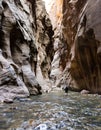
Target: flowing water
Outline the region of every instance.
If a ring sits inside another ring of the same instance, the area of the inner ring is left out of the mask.
[[[69,92],[68,95],[64,94],[64,93],[60,91],[58,92],[52,92],[50,93],[23,99],[17,99],[11,104],[7,104],[1,103],[0,106],[0,130],[101,130],[101,96],[99,95],[82,95],[78,93],[74,92]]]

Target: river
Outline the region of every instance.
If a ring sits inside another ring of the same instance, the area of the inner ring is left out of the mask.
[[[25,98],[17,99],[11,104],[0,103],[0,130],[101,130],[101,95],[95,95],[89,94],[81,95],[80,93],[74,92],[69,92],[68,95],[67,95],[61,91],[55,92],[57,91],[53,92],[52,92],[38,96],[33,96],[29,98]]]

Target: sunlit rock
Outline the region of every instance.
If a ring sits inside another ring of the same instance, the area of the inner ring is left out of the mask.
[[[0,53],[0,57],[2,56],[2,59],[0,59],[0,71],[4,73],[8,72],[7,73],[6,75],[5,73],[3,78],[1,73],[0,76],[1,76],[0,85],[0,91],[6,91],[6,87],[10,91],[12,96],[9,98],[14,99],[15,95],[12,94],[15,93],[20,93],[20,94],[24,93],[26,87],[27,94],[26,95],[32,94],[34,95],[41,94],[43,89],[47,89],[48,91],[51,87],[51,83],[49,79],[50,72],[51,66],[51,62],[54,54],[52,40],[53,32],[51,22],[46,12],[44,2],[41,0],[35,1],[29,0],[6,0],[1,0],[0,3],[0,48],[2,51],[3,56]],[[5,68],[4,70],[4,66],[7,66],[8,64],[13,71],[11,72],[9,69]],[[42,79],[37,78],[40,73],[42,74]],[[16,79],[16,83],[11,79]],[[44,82],[42,83],[41,84],[41,79]],[[14,75],[16,75],[16,78],[14,78]],[[9,95],[6,95],[7,99]],[[4,61],[5,59],[5,63],[3,63]],[[10,85],[7,84],[9,83]]]
[[[3,67],[9,65],[12,72],[8,73],[3,78],[1,73],[0,90],[4,91],[9,82],[11,87],[10,91],[12,96],[8,99],[14,99],[15,95],[13,95],[15,86],[15,82],[10,82],[16,79],[16,83],[19,86],[24,86],[24,90],[26,87],[27,95],[31,94],[35,95],[40,94],[43,92],[48,92],[57,87],[68,86],[69,89],[76,91],[80,91],[85,90],[90,91],[90,93],[101,93],[101,44],[101,38],[100,34],[101,30],[101,21],[100,19],[101,15],[100,10],[101,2],[92,0],[33,0],[1,0],[0,3],[0,50],[2,51],[1,55],[2,59],[0,61],[0,72],[9,71]],[[15,91],[19,94],[19,89]],[[7,62],[3,63],[4,59]],[[1,94],[2,101],[3,99]]]

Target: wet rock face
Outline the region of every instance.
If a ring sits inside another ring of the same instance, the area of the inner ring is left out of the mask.
[[[53,27],[54,33],[53,38],[54,38],[53,42],[54,48],[54,54],[53,59],[51,65],[51,71],[50,75],[51,79],[53,82],[52,87],[53,85],[53,88],[58,86],[59,80],[60,80],[60,76],[62,73],[62,72],[66,65],[67,57],[67,45],[64,39],[63,38],[61,25],[62,19],[62,14],[63,16],[62,12],[63,0],[51,0],[48,2],[47,0],[48,4],[46,2],[46,8],[48,13]]]
[[[0,3],[0,66],[0,100],[10,102],[17,96],[27,96],[31,94],[35,95],[37,94],[41,94],[42,89],[43,90],[48,92],[51,88],[52,85],[56,87],[68,86],[68,88],[77,91],[86,90],[92,93],[101,93],[101,33],[101,23],[100,16],[101,18],[100,8],[101,4],[100,0],[95,1],[93,0],[50,0],[50,10],[48,10],[49,16],[46,12],[44,2],[41,0],[1,0]],[[53,82],[51,83],[49,77]],[[9,97],[9,99],[6,98]]]
[[[53,33],[51,23],[49,18],[45,10],[44,3],[40,0],[31,1],[25,0],[1,0],[0,3],[0,56],[0,94],[2,99],[4,100],[8,97],[1,94],[9,91],[9,97],[10,95],[11,99],[21,95],[20,94],[24,96],[28,96],[30,94],[41,94],[41,90],[43,86],[41,86],[40,81],[38,81],[37,76],[40,72],[42,75],[43,79],[48,79],[50,71],[50,65],[53,55],[52,37]],[[48,49],[51,48],[51,50]]]
[[[68,55],[69,53],[67,64],[63,74],[64,74],[63,80],[65,80],[70,88],[77,91],[85,89],[88,90],[93,93],[101,93],[101,54],[100,56],[101,50],[101,18],[100,20],[101,15],[100,11],[101,1],[99,0],[95,2],[94,0],[85,0],[87,1],[79,0],[76,1],[72,0],[64,0],[63,7],[63,16],[62,29],[64,37],[70,49],[68,49]]]

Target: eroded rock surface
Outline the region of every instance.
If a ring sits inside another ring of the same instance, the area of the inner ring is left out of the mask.
[[[34,94],[32,95],[41,94],[42,89],[48,90],[51,85],[50,81],[49,80],[50,68],[53,55],[54,51],[53,52],[52,37],[53,33],[52,28],[52,26],[49,18],[46,12],[44,4],[42,0],[10,0],[1,0],[0,3],[0,52],[1,50],[0,59],[0,96],[1,96],[0,100],[6,100],[4,99],[9,97],[8,96],[12,99],[13,99],[18,96],[29,96],[29,94]],[[41,73],[41,77],[40,79],[40,75]]]
[[[50,19],[52,23],[54,33],[53,37],[54,53],[53,59],[51,65],[51,70],[50,77],[52,81],[52,86],[53,88],[58,86],[60,79],[60,77],[66,65],[65,63],[67,62],[65,62],[67,59],[67,45],[64,39],[63,38],[61,25],[62,23],[62,19],[63,13],[62,15],[63,0],[51,0],[47,2],[46,3],[46,8],[49,15]],[[64,65],[62,64],[63,62],[64,64]]]
[[[54,87],[62,87],[64,90],[64,87],[77,91],[87,90],[90,93],[101,93],[101,18],[101,10],[100,8],[101,4],[100,0],[95,1],[93,0],[50,0],[47,4],[51,7],[45,9],[45,5],[44,0],[1,0],[0,3],[0,58],[0,95],[1,95],[0,99],[8,102],[18,96],[27,96],[31,94],[36,95],[41,94],[43,90],[47,92],[51,90],[53,86]],[[9,100],[6,98],[9,97]]]
[[[101,48],[101,18],[100,20],[101,15],[101,11],[100,6],[101,6],[101,2],[100,0],[96,1],[92,0],[55,0],[57,1],[53,0],[48,3],[48,4],[52,8],[48,8],[48,12],[52,21],[52,23],[54,31],[54,50],[55,52],[54,57],[52,62],[51,77],[55,80],[54,84],[58,87],[62,87],[66,86],[72,90],[78,91],[85,90],[83,89],[90,91],[90,93],[101,93],[101,54],[100,56]]]
[[[101,1],[99,0],[98,1],[90,0],[64,0],[63,7],[63,16],[62,27],[64,39],[65,39],[69,48],[68,51],[68,55],[69,53],[67,60],[66,67],[63,73],[63,78],[61,79],[65,80],[68,85],[71,89],[79,91],[85,89],[91,92],[92,93],[101,93],[101,58],[100,54],[101,50],[101,17],[101,10],[100,5],[101,7]]]

